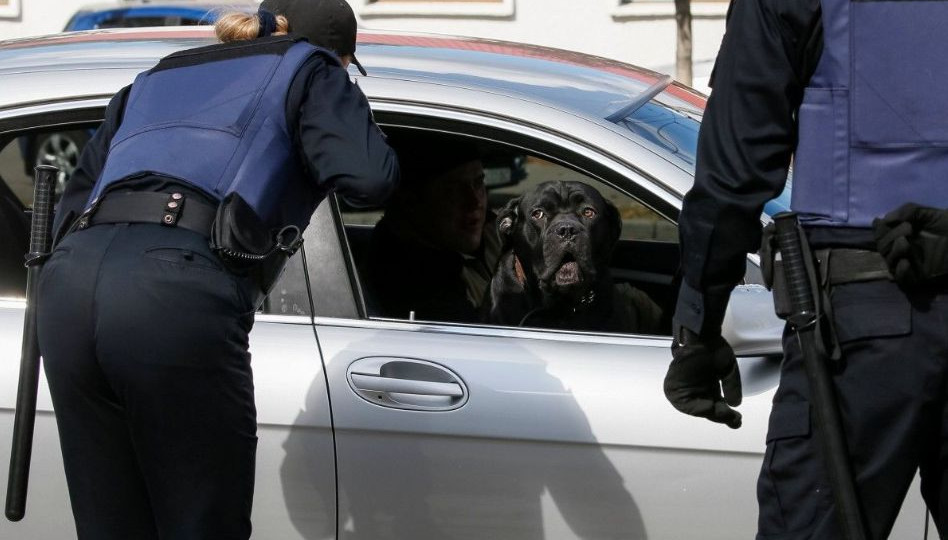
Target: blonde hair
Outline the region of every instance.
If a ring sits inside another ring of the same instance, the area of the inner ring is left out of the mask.
[[[256,14],[252,13],[234,12],[221,16],[215,24],[215,32],[219,40],[224,43],[243,40],[249,40],[256,39],[259,35],[261,23],[260,19]],[[270,35],[283,35],[287,33],[289,29],[289,23],[286,17],[282,15],[276,15],[277,29]]]

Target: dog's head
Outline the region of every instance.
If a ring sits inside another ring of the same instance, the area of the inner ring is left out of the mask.
[[[532,191],[510,201],[498,215],[497,227],[506,249],[512,249],[522,267],[525,279],[535,281],[541,292],[575,300],[590,291],[607,270],[612,253],[621,232],[621,221],[617,208],[590,185],[574,181],[543,182]]]

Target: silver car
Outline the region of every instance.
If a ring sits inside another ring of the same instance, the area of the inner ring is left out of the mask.
[[[354,210],[331,196],[314,214],[301,255],[295,257],[258,316],[251,338],[259,427],[253,535],[262,539],[719,539],[752,538],[756,529],[756,478],[763,456],[769,409],[779,372],[781,322],[774,317],[771,296],[762,286],[756,256],[748,256],[746,279],[733,296],[725,331],[739,355],[744,384],[743,427],[737,431],[677,413],[662,396],[662,380],[671,355],[669,335],[634,335],[468,324],[376,316],[365,279],[367,239],[382,209]],[[490,203],[495,207],[546,179],[578,179],[596,187],[620,208],[624,227],[612,274],[646,292],[668,312],[673,308],[672,278],[679,263],[676,222],[683,194],[693,181],[696,136],[706,98],[660,74],[602,58],[524,45],[464,38],[367,32],[360,35],[359,56],[370,75],[351,73],[371,102],[377,121],[387,131],[448,133],[476,139],[489,153],[487,177]],[[43,134],[94,130],[111,95],[167,53],[213,42],[207,29],[101,30],[0,43],[0,296],[0,462],[8,460],[24,307],[21,261],[32,185],[18,140]],[[27,514],[21,523],[0,522],[0,539],[75,537],[50,397],[42,383]],[[892,537],[921,538],[926,524],[924,506],[914,489]],[[786,206],[777,199],[767,211]]]

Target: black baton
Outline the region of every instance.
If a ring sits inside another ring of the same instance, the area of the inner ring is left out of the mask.
[[[816,327],[819,323],[813,288],[815,273],[812,263],[807,264],[810,253],[804,253],[802,231],[795,212],[782,212],[774,216],[776,239],[782,262],[790,304],[791,312],[787,320],[795,331],[802,351],[806,373],[816,414],[818,435],[821,440],[825,463],[835,500],[844,538],[851,540],[864,540],[866,536],[843,430],[840,412],[826,361],[817,342]]]
[[[35,182],[29,253],[25,263],[28,268],[26,302],[22,343],[22,350],[5,511],[6,517],[11,521],[19,521],[24,517],[34,430],[40,363],[40,354],[37,336],[36,315],[38,278],[51,247],[51,235],[54,187],[59,173],[57,167],[41,165],[35,168],[34,178]]]

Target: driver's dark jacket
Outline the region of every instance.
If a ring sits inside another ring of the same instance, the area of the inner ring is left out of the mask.
[[[474,253],[465,254],[432,245],[424,240],[408,225],[387,215],[374,228],[371,236],[368,275],[368,296],[375,302],[369,310],[382,317],[408,319],[411,315],[418,320],[475,323],[484,319],[483,304],[489,293],[489,285],[502,250],[495,226],[494,212],[488,212],[481,245]]]
[[[696,173],[694,186],[684,199],[680,223],[682,284],[675,314],[677,322],[695,332],[714,331],[721,326],[730,292],[743,277],[746,267],[746,253],[758,251],[761,238],[760,217],[765,203],[780,194],[784,187],[797,139],[796,113],[803,98],[803,92],[816,68],[823,46],[820,0],[732,0],[728,13],[726,30],[711,78],[713,90],[706,107],[698,140]],[[849,245],[867,242],[864,231],[852,231],[854,237]],[[846,231],[833,231],[838,236]]]
[[[313,191],[324,193],[334,190],[355,205],[378,204],[385,200],[399,178],[396,155],[385,142],[384,136],[374,122],[368,103],[364,95],[335,57],[315,55],[303,64],[295,75],[286,97],[286,121],[294,137],[293,144],[315,186]],[[59,231],[73,221],[83,210],[95,183],[102,172],[110,144],[121,122],[130,87],[125,87],[114,96],[107,108],[104,121],[86,147],[57,208],[54,231]],[[188,194],[202,198],[211,205],[218,203],[196,189],[188,189],[172,179],[151,175],[126,181],[123,185],[129,189],[152,191],[184,190]]]

